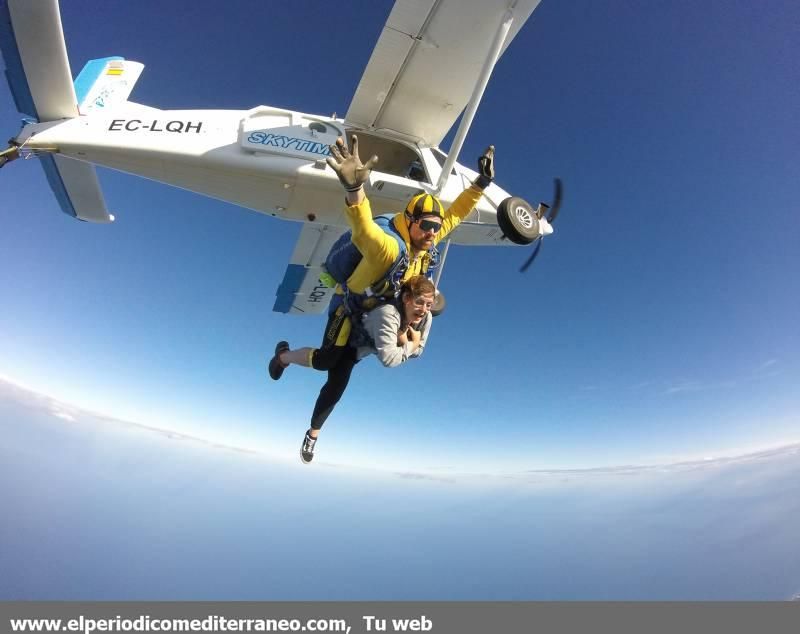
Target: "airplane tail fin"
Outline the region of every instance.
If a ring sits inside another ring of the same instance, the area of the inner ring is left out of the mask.
[[[60,16],[58,0],[0,0],[0,49],[5,67],[5,75],[18,111],[41,122],[47,122],[73,118],[127,99],[143,68],[141,64],[117,58],[90,61],[73,84]],[[110,222],[114,219],[107,209],[93,165],[55,154],[43,154],[40,161],[51,189],[64,212],[79,219],[92,222]]]
[[[111,108],[116,104],[125,102],[130,94],[144,67],[141,63],[126,60],[121,57],[110,57],[89,61],[75,80],[74,85],[80,114],[85,114]]]
[[[94,165],[59,155],[42,156],[42,164],[50,186],[64,212],[81,220],[99,223],[108,223],[114,221],[114,216],[108,212]],[[144,67],[141,63],[128,61],[121,57],[110,57],[88,61],[75,80],[74,87],[79,113],[83,115],[108,109],[127,100]]]

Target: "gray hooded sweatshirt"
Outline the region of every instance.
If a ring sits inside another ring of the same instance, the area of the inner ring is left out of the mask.
[[[398,346],[398,334],[401,324],[401,314],[391,302],[378,307],[364,315],[362,323],[370,339],[375,343],[371,346],[358,346],[357,351],[357,358],[361,359],[371,354],[376,354],[381,363],[386,367],[396,367],[411,358],[418,357],[422,354],[431,327],[432,317],[429,312],[417,328],[421,333],[420,347],[412,353],[410,352],[413,344],[409,342],[402,346]]]

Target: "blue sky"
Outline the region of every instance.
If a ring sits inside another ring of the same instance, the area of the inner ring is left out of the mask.
[[[798,441],[800,342],[796,321],[800,307],[798,185],[800,102],[796,3],[782,1],[706,3],[559,2],[544,0],[498,64],[460,158],[469,166],[489,142],[497,147],[497,180],[504,188],[533,201],[549,198],[554,175],[565,182],[565,204],[553,235],[527,276],[516,272],[527,250],[451,248],[442,284],[449,301],[422,359],[390,371],[370,360],[359,365],[344,400],[327,423],[319,457],[330,462],[420,469],[517,470],[665,461]],[[61,215],[36,161],[14,163],[0,173],[0,374],[90,409],[294,459],[323,375],[292,367],[279,384],[268,380],[264,366],[278,338],[301,346],[318,342],[325,320],[277,315],[270,308],[300,227],[135,177],[100,169],[101,182],[116,223],[93,227]],[[247,109],[263,103],[311,113],[344,113],[392,3],[234,3],[221,13],[218,2],[138,3],[123,7],[79,0],[62,5],[62,18],[74,75],[88,59],[117,54],[147,64],[131,100],[158,107]],[[10,138],[20,121],[5,85],[0,88],[0,117]]]

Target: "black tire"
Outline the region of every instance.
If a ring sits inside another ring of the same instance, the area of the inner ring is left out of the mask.
[[[434,303],[430,311],[431,315],[435,317],[441,314],[444,310],[446,306],[446,301],[443,294],[440,290],[435,297]]]
[[[510,197],[503,200],[497,208],[497,222],[506,237],[516,244],[527,245],[534,241],[539,235],[539,222],[534,209],[527,201],[518,197]]]

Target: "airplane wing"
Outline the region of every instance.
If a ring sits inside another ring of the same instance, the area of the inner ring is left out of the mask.
[[[319,279],[323,264],[334,242],[345,232],[346,228],[338,226],[305,223],[302,229],[283,279],[277,291],[273,311],[291,314],[319,314],[326,311],[334,290],[324,285]]]
[[[0,0],[0,45],[6,65],[6,76],[19,112],[32,116],[42,122],[74,117],[78,116],[78,104],[70,69],[57,0],[37,0],[33,2],[18,0]]]
[[[66,49],[57,0],[0,0],[0,50],[5,67],[6,78],[18,111],[43,123],[79,117],[78,103],[93,86],[102,84],[98,79],[108,63],[125,64],[121,57],[96,60],[88,73],[85,68],[78,79],[81,95],[76,93]],[[40,159],[47,181],[64,213],[85,221],[104,223],[113,221],[113,215],[109,213],[93,165],[55,154],[42,154]],[[133,83],[141,71],[141,65],[133,62]],[[130,91],[116,91],[125,100]],[[96,102],[98,94],[91,93]]]
[[[396,0],[352,100],[345,119],[347,123],[356,127],[396,132],[431,147],[437,147],[468,103],[493,41],[507,10],[512,10],[513,21],[501,51],[501,55],[541,0]]]

